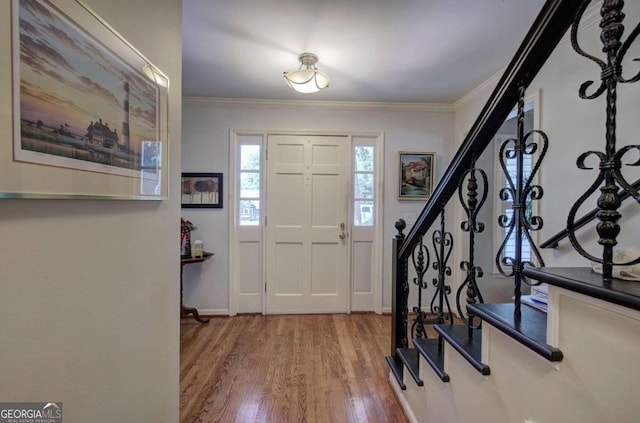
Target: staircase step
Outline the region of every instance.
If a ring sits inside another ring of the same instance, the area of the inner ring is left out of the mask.
[[[402,390],[406,390],[406,386],[403,381],[403,362],[398,359],[396,359],[392,356],[386,356],[386,360],[390,367],[393,374],[401,389]]]
[[[557,268],[543,267],[537,268],[526,266],[523,272],[526,277],[543,282],[606,301],[640,311],[640,284],[636,281],[629,281],[618,279],[613,279],[609,282],[603,281],[603,276],[594,272],[590,267],[575,268],[563,267]]]
[[[449,375],[444,370],[444,348],[442,344],[442,340],[439,338],[433,339],[417,338],[412,340],[416,349],[425,359],[443,382],[449,382],[450,380]]]
[[[423,382],[419,375],[419,358],[418,351],[413,348],[397,348],[397,353],[414,380],[418,386],[423,386]]]
[[[532,307],[524,305],[521,308],[521,318],[519,323],[514,320],[514,310],[515,306],[513,303],[497,304],[486,304],[471,304],[467,306],[467,310],[471,313],[500,330],[538,354],[550,361],[557,362],[563,360],[563,353],[557,348],[551,346],[546,343],[547,319],[547,314]]]
[[[482,334],[481,329],[476,329],[472,330],[472,337],[468,338],[469,330],[466,325],[439,324],[434,326],[437,332],[441,334],[443,338],[467,360],[471,365],[483,375],[490,375],[490,367],[481,362],[481,352]]]

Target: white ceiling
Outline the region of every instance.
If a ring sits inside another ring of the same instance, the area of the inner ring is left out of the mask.
[[[190,96],[229,98],[421,103],[452,103],[507,65],[543,5],[544,0],[183,0],[183,95]],[[298,53],[311,52],[319,56],[317,67],[331,77],[330,87],[319,93],[306,95],[296,93],[283,82],[282,73],[299,67]]]

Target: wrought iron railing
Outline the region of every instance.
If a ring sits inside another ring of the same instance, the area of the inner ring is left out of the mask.
[[[488,196],[489,182],[485,171],[476,167],[474,159],[471,168],[463,173],[458,185],[459,200],[467,219],[461,223],[461,230],[469,236],[467,259],[460,262],[460,269],[466,273],[465,279],[459,287],[456,293],[456,306],[460,317],[465,320],[469,328],[469,338],[473,334],[472,329],[479,328],[479,322],[477,322],[473,313],[465,311],[462,301],[463,290],[467,289],[465,303],[469,304],[484,303],[483,297],[477,283],[477,279],[483,277],[483,269],[475,263],[475,235],[484,232],[485,227],[484,223],[478,221],[478,215]],[[480,178],[480,185],[478,181],[478,174]],[[466,195],[462,194],[466,188]]]
[[[460,177],[471,165],[474,158],[479,157],[517,103],[521,87],[527,87],[531,82],[552,52],[571,24],[576,10],[583,0],[550,0],[544,6],[484,107],[445,171],[440,181],[418,216],[414,225],[404,239],[399,251],[401,260],[408,258],[411,249],[435,222],[442,204],[446,204],[455,193]]]
[[[511,202],[512,213],[501,215],[497,223],[505,231],[505,238],[496,257],[496,266],[499,272],[513,281],[514,291],[513,319],[518,323],[521,317],[522,283],[531,283],[523,273],[525,265],[544,266],[544,262],[533,240],[532,233],[542,228],[543,220],[531,212],[531,203],[542,199],[544,189],[535,183],[535,176],[547,151],[549,140],[545,133],[535,130],[524,133],[524,92],[569,28],[572,46],[578,54],[596,63],[601,68],[601,84],[589,94],[593,81],[584,82],[578,91],[580,98],[590,100],[606,95],[606,136],[604,152],[587,151],[578,157],[577,166],[587,170],[586,159],[594,155],[600,160],[599,172],[593,183],[568,212],[566,235],[577,252],[592,261],[603,265],[605,282],[611,279],[613,264],[626,265],[640,263],[640,257],[626,263],[613,263],[613,252],[620,229],[620,203],[624,197],[633,197],[640,203],[637,182],[629,184],[622,173],[623,158],[632,150],[640,151],[640,145],[629,145],[619,148],[616,144],[616,106],[618,85],[640,81],[640,73],[628,78],[623,77],[622,62],[627,52],[640,33],[640,24],[636,25],[623,41],[624,2],[620,0],[604,0],[601,9],[601,38],[606,59],[602,60],[584,51],[578,43],[577,34],[582,17],[592,0],[548,0],[504,74],[407,235],[403,234],[406,224],[401,219],[396,223],[397,233],[393,246],[393,305],[392,356],[397,358],[396,348],[408,348],[407,329],[409,284],[407,279],[410,256],[418,275],[414,281],[418,289],[418,305],[414,310],[416,318],[412,326],[412,337],[421,337],[425,335],[424,324],[434,322],[443,323],[445,316],[451,319],[448,295],[450,290],[447,280],[451,275],[447,262],[451,250],[442,250],[453,243],[453,236],[444,230],[444,208],[457,190],[466,219],[461,228],[469,239],[467,257],[461,261],[461,269],[467,275],[456,293],[457,312],[469,327],[469,339],[479,326],[472,313],[465,310],[464,304],[482,303],[483,299],[477,279],[482,277],[483,271],[475,262],[475,235],[484,231],[484,225],[477,221],[478,212],[487,197],[488,178],[484,172],[476,167],[476,159],[480,156],[514,107],[518,110],[517,136],[502,143],[499,160],[508,185],[500,190],[500,198]],[[577,210],[598,190],[597,210],[592,213],[599,221],[596,228],[602,248],[602,257],[590,253],[580,243],[575,234],[584,222],[576,219]],[[438,272],[436,288],[431,303],[437,302],[437,318],[429,321],[422,308],[426,288],[425,277],[430,255],[422,239],[434,225],[440,215],[442,229],[434,231],[434,267]],[[506,239],[515,238],[515,251],[511,256],[505,253]],[[516,175],[510,175],[505,164],[506,159],[515,160],[517,167]],[[527,156],[533,156],[531,173],[524,174],[523,160]],[[522,244],[529,244],[532,258],[523,259]],[[626,165],[640,166],[640,160]]]
[[[543,188],[533,182],[548,149],[548,138],[544,132],[535,129],[524,133],[524,102],[525,92],[524,87],[519,87],[520,91],[517,109],[517,137],[505,140],[500,147],[499,160],[501,168],[508,185],[499,191],[500,200],[512,202],[512,213],[499,215],[498,225],[506,230],[506,235],[496,255],[496,267],[503,276],[514,279],[514,318],[519,319],[521,314],[522,283],[530,283],[523,274],[525,264],[544,266],[544,262],[532,238],[532,233],[541,229],[543,225],[542,217],[532,214],[528,216],[527,210],[533,210],[532,203],[541,199],[543,195]],[[524,241],[528,244],[529,250],[535,257],[535,262],[523,259],[522,249]],[[533,164],[532,168],[528,175],[524,175],[524,156],[532,156]],[[516,159],[516,174],[512,175],[508,170],[505,162],[509,159]],[[515,250],[512,256],[507,255],[505,248],[508,241],[514,237]],[[537,134],[540,140],[535,139]]]
[[[601,81],[599,87],[589,95],[588,91],[595,81],[585,81],[578,92],[581,99],[593,100],[606,93],[606,124],[605,147],[603,152],[589,151],[579,156],[577,164],[580,169],[590,169],[586,164],[586,159],[595,155],[600,161],[598,174],[594,182],[572,207],[567,220],[567,233],[572,246],[583,256],[594,262],[602,264],[604,280],[612,280],[613,249],[617,244],[617,237],[620,231],[618,220],[622,217],[618,210],[621,204],[619,193],[620,189],[637,199],[640,198],[637,190],[627,182],[621,171],[623,158],[631,149],[640,152],[640,145],[628,145],[618,149],[616,136],[617,116],[617,94],[618,84],[631,83],[640,81],[640,72],[628,79],[623,78],[622,63],[629,48],[640,33],[640,22],[623,42],[622,38],[624,31],[624,0],[613,1],[603,1],[601,12],[601,39],[603,46],[602,51],[606,53],[606,62],[584,51],[578,43],[577,34],[581,18],[590,2],[584,2],[580,7],[571,30],[571,43],[577,53],[597,64],[601,70]],[[602,191],[597,201],[599,210],[596,215],[598,219],[597,232],[600,237],[598,242],[603,248],[603,255],[599,257],[587,252],[575,235],[575,218],[578,210],[596,190]],[[618,265],[628,265],[640,263],[640,257],[634,260]],[[628,166],[640,166],[640,160],[638,160]]]

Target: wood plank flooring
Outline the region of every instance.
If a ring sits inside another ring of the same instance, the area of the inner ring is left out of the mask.
[[[243,315],[232,317],[212,317],[208,324],[201,324],[189,319],[182,319],[180,343],[181,356],[180,371],[180,422],[307,422],[311,423],[320,422],[407,422],[388,383],[389,368],[384,357],[390,353],[390,315],[353,314],[348,315],[287,315],[279,316]]]

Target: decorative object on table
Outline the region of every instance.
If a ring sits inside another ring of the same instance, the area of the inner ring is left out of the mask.
[[[399,160],[398,167],[399,171],[398,180],[399,184],[398,189],[398,199],[403,200],[423,200],[428,198],[432,193],[435,183],[435,177],[436,155],[432,152],[399,152]]]
[[[633,281],[640,281],[640,263],[632,264],[640,255],[640,246],[632,246],[628,248],[617,252],[613,255],[613,266],[612,275],[614,278]],[[603,267],[601,263],[592,262],[591,264],[594,272],[601,274],[603,273]]]
[[[168,79],[139,52],[91,10],[78,1],[53,2],[46,0],[17,0],[12,3],[13,24],[12,33],[14,142],[0,144],[0,198],[74,198],[159,200],[168,198],[167,168]]]
[[[223,208],[223,173],[182,173],[182,179],[181,198],[182,208]]]
[[[192,256],[195,258],[202,258],[204,253],[203,241],[199,240],[195,240],[193,243],[192,252]]]
[[[180,244],[180,250],[181,256],[191,256],[191,232],[197,229],[197,227],[193,225],[191,221],[181,218]]]

